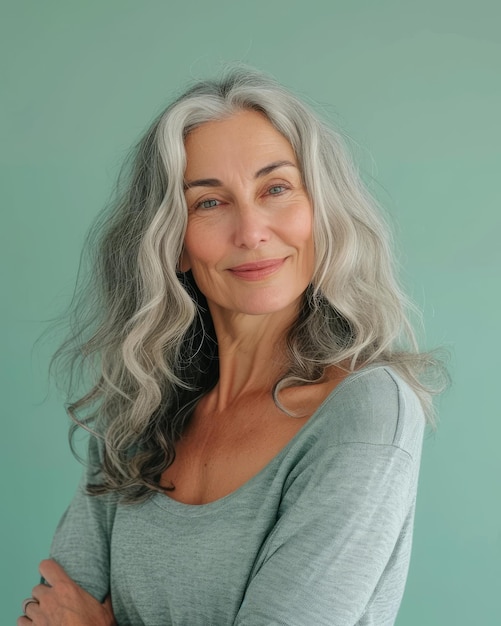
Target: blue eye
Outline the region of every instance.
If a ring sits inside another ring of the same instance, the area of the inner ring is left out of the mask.
[[[271,187],[268,192],[272,195],[275,195],[281,193],[286,189],[284,186],[280,185],[276,185],[272,187]]]
[[[218,201],[214,199],[209,199],[199,202],[196,206],[196,208],[210,209],[218,205]]]

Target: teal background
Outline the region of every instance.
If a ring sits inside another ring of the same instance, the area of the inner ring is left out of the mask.
[[[391,216],[399,245],[403,282],[424,313],[427,346],[444,345],[450,349],[453,386],[440,402],[440,426],[425,441],[412,563],[398,626],[466,626],[498,623],[501,585],[501,478],[499,385],[500,225],[501,6],[498,2],[443,0],[400,1],[272,0],[153,1],[125,0],[11,1],[1,3],[2,112],[0,121],[2,193],[1,261],[2,285],[2,388],[0,580],[1,624],[13,624],[21,601],[37,581],[37,564],[47,553],[52,533],[75,488],[81,469],[69,452],[66,440],[67,421],[58,392],[47,387],[47,363],[56,338],[32,347],[46,325],[70,300],[85,231],[109,196],[121,160],[138,135],[187,80],[214,74],[225,61],[243,61],[271,73],[287,86],[315,102],[318,110],[349,135],[366,179]]]

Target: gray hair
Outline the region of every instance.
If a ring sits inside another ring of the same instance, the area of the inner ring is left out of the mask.
[[[128,501],[136,501],[160,489],[159,476],[175,459],[175,445],[198,399],[216,384],[218,376],[217,343],[205,300],[190,275],[177,272],[187,220],[183,183],[186,160],[184,142],[190,131],[207,122],[224,118],[242,110],[258,110],[289,141],[297,157],[314,213],[315,272],[299,315],[287,336],[288,373],[274,385],[274,402],[287,412],[280,402],[280,390],[294,384],[307,384],[320,380],[327,366],[338,364],[350,370],[375,362],[390,364],[413,386],[432,422],[431,394],[440,390],[440,364],[431,353],[420,353],[406,313],[410,305],[396,282],[389,230],[378,206],[363,183],[340,135],[327,126],[301,101],[270,78],[253,70],[236,68],[217,80],[202,81],[192,86],[157,118],[136,148],[119,182],[119,191],[110,211],[96,223],[90,242],[97,238],[97,253],[88,287],[74,306],[76,326],[71,337],[55,355],[71,373],[78,365],[86,365],[86,378],[91,377],[90,390],[68,407],[76,428],[81,425],[105,440],[100,483],[88,487],[90,493],[121,492]],[[81,316],[86,305],[90,314]]]

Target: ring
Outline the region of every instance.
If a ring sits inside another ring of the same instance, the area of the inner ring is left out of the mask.
[[[32,598],[25,599],[22,603],[22,611],[24,616],[28,616],[26,614],[26,610],[28,606],[30,603],[34,603],[38,604],[39,603],[38,600],[35,599],[31,597]]]

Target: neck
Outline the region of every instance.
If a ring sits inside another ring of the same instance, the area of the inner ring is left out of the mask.
[[[234,314],[221,316],[213,313],[213,318],[218,344],[220,377],[218,383],[212,393],[214,402],[218,410],[223,410],[234,402],[236,398],[249,394],[250,396],[258,394],[271,393],[274,384],[287,368],[285,337],[297,314],[297,309],[292,311],[253,316],[241,314]]]

